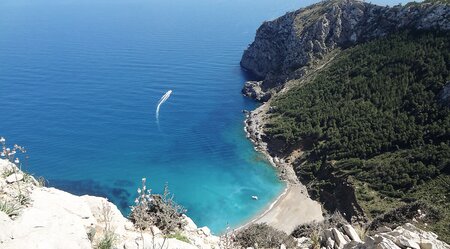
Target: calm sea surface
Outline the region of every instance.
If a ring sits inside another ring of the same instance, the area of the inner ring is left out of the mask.
[[[236,226],[260,211],[282,191],[284,184],[277,179],[276,173],[244,136],[242,109],[255,109],[255,103],[242,97],[240,91],[246,78],[238,64],[243,51],[253,39],[256,30],[261,23],[312,2],[308,1],[264,0],[119,1],[1,0],[0,5],[0,92],[2,115],[0,122],[0,134],[10,141],[27,147],[29,157],[25,170],[48,179],[50,185],[78,194],[88,194],[108,197],[126,214],[135,197],[142,177],[146,177],[153,192],[160,193],[166,181],[177,201],[187,208],[189,214],[199,226],[207,225],[216,233],[223,231],[227,225]],[[159,128],[155,118],[156,105],[163,94],[170,89],[174,94],[160,107]],[[251,200],[252,195],[259,195],[259,201]]]

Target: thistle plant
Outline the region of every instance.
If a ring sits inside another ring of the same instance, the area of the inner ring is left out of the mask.
[[[147,189],[146,184],[146,178],[142,178],[142,187],[137,189],[138,196],[135,200],[135,205],[131,207],[130,219],[132,220],[136,228],[143,231],[149,228],[153,225],[153,219],[150,214],[150,210],[151,206],[153,200],[151,196],[151,189]]]
[[[105,201],[103,201],[102,204],[102,208],[101,219],[104,223],[105,225],[102,236],[100,239],[94,246],[95,249],[110,249],[114,247],[114,245],[117,241],[117,236],[114,231],[115,230],[112,226],[113,219],[113,215],[111,210],[111,206]],[[95,236],[95,234],[91,236]]]
[[[18,156],[18,153],[25,154],[26,152],[25,148],[16,144],[15,143],[12,149],[6,146],[6,140],[4,137],[0,137],[0,143],[2,147],[1,154],[0,152],[0,157],[1,159],[5,159],[7,160],[14,165],[10,170],[11,171],[7,171],[9,175],[15,174],[16,180],[15,178],[16,185],[17,183],[18,195],[18,201],[21,205],[25,205],[28,201],[28,197],[23,194],[20,182],[17,177],[17,173],[22,170],[22,165],[21,161]],[[27,156],[24,157],[27,158]]]
[[[0,154],[0,158],[5,159],[6,159],[10,162],[15,164],[20,170],[22,165],[18,156],[17,155],[18,152],[25,154],[26,152],[25,148],[16,144],[15,143],[12,149],[6,146],[6,140],[4,137],[0,137],[0,143],[2,147],[1,153]]]
[[[136,228],[140,231],[141,237],[143,244],[143,248],[145,248],[144,240],[143,231],[151,227],[154,223],[153,217],[150,214],[150,210],[152,202],[151,189],[147,189],[146,184],[146,178],[142,178],[142,187],[137,189],[138,196],[135,200],[135,205],[131,207],[130,219],[134,224]],[[154,235],[152,232],[153,238],[153,245],[154,243]]]
[[[145,230],[149,230],[153,238],[153,248],[163,248],[166,241],[167,236],[165,236],[162,245],[155,245],[155,237],[156,235],[152,227],[157,227],[166,235],[177,231],[183,227],[185,223],[181,213],[185,213],[186,211],[183,207],[174,201],[174,195],[170,194],[167,183],[165,186],[163,195],[152,194],[150,189],[147,189],[146,184],[146,178],[142,178],[142,186],[137,189],[138,196],[135,200],[135,205],[131,207],[130,219],[141,233],[142,242],[144,238],[143,233]]]

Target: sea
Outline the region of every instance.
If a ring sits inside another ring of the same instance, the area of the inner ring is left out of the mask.
[[[268,0],[4,0],[0,3],[0,102],[3,115],[0,119],[0,135],[6,138],[9,145],[18,144],[26,147],[27,153],[21,157],[23,169],[37,177],[44,177],[48,185],[79,195],[89,194],[105,197],[117,205],[124,215],[128,214],[144,177],[153,193],[161,193],[167,184],[176,201],[187,209],[187,214],[200,226],[207,226],[216,234],[220,234],[228,227],[237,227],[266,208],[284,190],[285,184],[278,179],[276,170],[256,151],[243,130],[244,110],[253,110],[258,104],[242,96],[241,89],[245,81],[253,78],[240,68],[239,62],[243,52],[253,40],[257,29],[263,21],[271,20],[287,12],[314,3],[314,1]],[[160,107],[158,118],[156,108],[162,96],[170,90],[172,94]]]

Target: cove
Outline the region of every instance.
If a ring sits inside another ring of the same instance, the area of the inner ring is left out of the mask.
[[[253,39],[259,24],[314,1],[260,0],[235,0],[151,1],[131,0],[98,1],[44,0],[39,2],[28,0],[2,0],[0,4],[0,77],[1,101],[4,113],[0,123],[0,134],[13,143],[24,145],[28,150],[25,170],[36,176],[44,176],[50,185],[77,194],[88,194],[108,197],[126,214],[135,197],[142,177],[146,177],[153,191],[160,194],[166,182],[178,202],[188,209],[188,214],[200,226],[208,226],[216,233],[220,233],[228,226],[235,227],[258,213],[280,193],[284,186],[278,179],[275,171],[244,136],[242,110],[255,108],[256,103],[241,96],[240,92],[246,76],[238,65],[242,52]],[[167,90],[173,90],[172,95],[161,107],[159,115],[159,129],[155,118],[156,104]],[[259,201],[252,200],[251,195],[258,195]]]

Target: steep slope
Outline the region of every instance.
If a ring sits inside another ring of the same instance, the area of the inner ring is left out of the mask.
[[[449,106],[450,58],[449,5],[444,3],[412,3],[405,6],[381,7],[357,1],[327,1],[288,14],[272,22],[264,23],[258,31],[254,42],[245,53],[241,62],[243,66],[265,80],[250,83],[258,87],[260,99],[267,100],[269,95],[273,95],[271,99],[255,112],[250,114],[247,123],[259,123],[258,142],[266,144],[270,154],[291,163],[301,181],[307,185],[312,196],[320,200],[329,211],[340,210],[348,220],[356,222],[369,222],[371,230],[384,225],[394,226],[413,219],[418,210],[425,211],[426,217],[420,224],[436,232],[446,240],[450,241],[449,219],[450,215],[450,113]]]
[[[252,96],[254,86],[262,89],[257,91],[267,92],[269,89],[279,87],[288,79],[300,77],[305,73],[304,67],[309,65],[316,59],[321,59],[329,52],[338,48],[345,48],[366,41],[385,36],[393,32],[405,29],[430,30],[450,30],[450,7],[446,4],[421,3],[423,4],[411,3],[405,6],[383,7],[356,0],[329,0],[287,14],[272,21],[263,23],[257,31],[255,40],[245,51],[241,60],[241,66],[251,72],[259,78],[265,80],[257,84],[250,84],[243,90],[246,94]],[[261,96],[257,99],[268,100]]]
[[[447,34],[425,33],[402,33],[351,48],[338,55],[331,64],[304,85],[295,87],[283,94],[275,97],[270,103],[273,109],[266,123],[266,141],[281,140],[283,146],[272,147],[272,153],[281,155],[290,153],[293,148],[299,148],[305,152],[294,164],[300,178],[310,186],[310,190],[330,209],[336,208],[335,198],[341,198],[342,193],[336,192],[341,183],[336,182],[336,178],[343,179],[356,187],[356,196],[367,217],[372,219],[399,205],[427,199],[429,205],[443,211],[450,209],[448,202],[438,200],[450,198],[450,186],[444,182],[450,180],[450,112],[449,108],[440,102],[439,93],[450,79],[450,38]],[[442,190],[432,198],[415,194],[422,189],[431,187],[428,182],[442,176],[443,185],[432,184]],[[444,216],[442,225],[449,221]],[[336,197],[331,198],[327,193]]]

